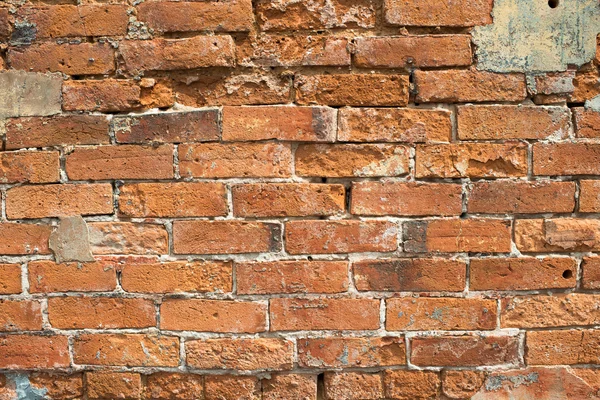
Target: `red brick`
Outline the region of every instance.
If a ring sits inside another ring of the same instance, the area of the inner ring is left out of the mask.
[[[123,373],[109,372],[86,372],[85,376],[86,380],[87,396],[90,400],[115,399],[123,399],[134,400],[141,399],[142,391],[142,383],[140,374],[124,372]]]
[[[15,118],[8,119],[6,125],[6,149],[13,149],[33,147],[42,147],[76,145],[109,144],[109,120],[103,115],[61,115],[49,117],[37,117]]]
[[[522,252],[559,252],[582,251],[595,251],[600,249],[600,241],[598,240],[596,232],[600,229],[600,221],[592,219],[559,218],[561,219],[532,219],[516,220],[514,233],[516,246]]]
[[[4,238],[0,242],[0,255],[17,255],[40,254],[49,254],[48,241],[52,228],[48,225],[31,224],[9,223],[0,223],[0,237]]]
[[[19,300],[10,300],[0,300],[0,332],[9,332],[14,331],[18,332],[27,331],[37,331],[42,330],[42,316],[41,305],[39,301]]]
[[[75,373],[70,375],[66,375],[59,373],[33,373],[29,375],[29,381],[32,388],[44,391],[46,396],[53,399],[61,399],[65,400],[76,399],[80,399],[83,395],[83,375],[79,373]]]
[[[13,69],[40,72],[60,72],[69,75],[92,75],[109,74],[115,70],[114,48],[108,43],[95,43],[61,44],[48,42],[30,46],[13,48],[8,51],[8,61]]]
[[[171,183],[148,183],[126,184],[120,188],[119,201],[119,213],[128,217],[182,217],[205,216],[220,216],[227,215],[228,209],[226,202],[226,187],[223,183],[203,182],[196,183],[192,182],[175,182]]]
[[[207,375],[205,379],[205,400],[224,400],[229,399],[252,400],[262,400],[260,383],[256,376],[242,376],[238,375],[234,376],[224,375]]]
[[[0,263],[0,294],[16,294],[21,293],[22,289],[21,276],[21,266],[17,264],[4,264]]]
[[[418,298],[404,297],[402,298],[394,298],[386,300],[386,330],[390,331],[421,330],[492,330],[496,328],[497,321],[497,304],[495,300],[446,298]]]
[[[9,13],[9,9],[7,8],[1,8],[0,11],[0,40],[5,41],[11,36],[12,29],[9,18],[10,14]]]
[[[168,235],[164,225],[144,224],[121,222],[93,222],[88,224],[92,253],[97,254],[164,254],[168,253]]]
[[[260,183],[237,185],[232,186],[233,210],[235,216],[246,217],[277,217],[300,216],[323,216],[344,214],[345,208],[345,189],[343,185],[280,183]]]
[[[296,173],[301,176],[318,177],[362,177],[395,176],[406,175],[409,171],[409,160],[410,156],[408,147],[399,145],[383,144],[301,144],[295,152]]]
[[[585,289],[600,289],[600,257],[593,257],[584,257],[582,264],[582,287]]]
[[[384,5],[384,13],[386,23],[395,25],[410,26],[446,26],[467,27],[479,25],[484,25],[492,23],[492,19],[491,15],[493,4],[493,0],[461,0],[457,1],[445,0],[438,3],[434,4],[426,0],[415,0],[408,2],[397,0],[385,0]]]
[[[509,253],[511,249],[511,221],[496,219],[442,219],[443,220],[420,221],[422,222],[412,221],[405,224],[404,233],[404,247],[406,252],[433,252],[450,253],[454,252],[489,253]]]
[[[456,184],[449,184],[402,182],[353,182],[351,205],[350,210],[352,214],[382,216],[388,215],[411,216],[435,215],[442,216],[462,214],[462,185]]]
[[[596,330],[555,330],[551,331],[531,331],[527,332],[526,341],[526,351],[525,360],[528,365],[558,365],[575,364],[596,364],[600,358],[600,349],[598,345],[600,338],[600,331]]]
[[[273,262],[246,262],[236,263],[237,294],[269,294],[292,293],[340,293],[348,291],[348,266],[346,261],[277,261]]]
[[[471,259],[470,266],[470,290],[535,290],[561,288],[574,288],[576,284],[577,271],[576,260],[569,258],[550,257],[541,259],[527,257],[529,258],[493,258]]]
[[[90,365],[154,367],[156,366],[175,367],[179,364],[179,339],[175,337],[146,335],[142,334],[81,334],[75,337],[73,347],[73,359],[76,364]]]
[[[336,106],[407,106],[409,98],[409,81],[407,75],[359,74],[338,74],[336,75],[297,75],[295,80],[296,94],[296,102],[301,105],[318,104]]]
[[[292,154],[290,145],[283,143],[226,143],[187,144],[179,145],[179,166],[182,177],[218,178],[249,177],[289,177],[292,173]]]
[[[144,395],[144,399],[161,400],[177,400],[204,399],[204,376],[187,373],[180,373],[158,372],[147,376]]]
[[[50,183],[59,181],[59,153],[52,151],[41,151],[37,152],[0,152],[0,184],[21,183]]]
[[[561,175],[596,175],[600,174],[600,167],[597,161],[600,157],[600,145],[595,143],[537,143],[533,145],[533,173],[536,175],[546,175],[550,176]]]
[[[189,299],[166,299],[160,307],[161,317],[160,325],[162,330],[181,331],[220,332],[225,333],[254,333],[266,331],[266,324],[267,304],[259,302]]]
[[[62,88],[63,110],[68,111],[92,111],[105,112],[128,111],[136,109],[140,107],[140,102],[141,88],[132,81],[112,79],[108,79],[100,81],[91,80],[69,81],[65,81]]]
[[[438,398],[438,394],[441,384],[439,374],[433,371],[388,370],[384,372],[384,377],[383,379],[386,397],[394,399],[427,399]]]
[[[342,141],[359,142],[449,142],[452,134],[451,115],[449,111],[440,109],[390,108],[343,108],[338,111],[339,115],[338,140]]]
[[[417,88],[416,103],[441,102],[459,102],[520,101],[526,99],[526,90],[525,79],[522,74],[503,74],[484,71],[470,70],[455,70],[421,71],[417,70],[414,75]]]
[[[298,350],[299,366],[309,368],[351,368],[358,367],[362,368],[405,365],[406,361],[404,338],[400,337],[375,337],[373,338],[314,338],[298,339]]]
[[[586,212],[595,213],[600,212],[600,181],[590,180],[581,180],[580,183],[579,208],[579,212]]]
[[[223,141],[247,141],[275,139],[289,141],[304,141],[331,142],[336,138],[337,110],[326,107],[301,107],[279,106],[257,106],[253,107],[223,107]]]
[[[119,46],[120,52],[124,60],[126,69],[133,73],[157,70],[161,71],[189,69],[211,67],[234,67],[235,57],[234,44],[231,36],[197,36],[192,38],[176,39],[157,39],[146,41],[133,40],[121,42]],[[197,49],[202,49],[201,53]]]
[[[202,110],[146,114],[131,116],[117,116],[113,118],[112,123],[117,143],[162,143],[201,142],[218,140],[220,136],[218,122],[219,114],[217,109]]]
[[[575,116],[575,129],[576,137],[581,138],[596,138],[600,137],[600,112],[592,110],[585,109],[581,107],[577,107],[572,109]]]
[[[58,264],[51,260],[40,260],[28,262],[29,289],[31,293],[75,292],[113,291],[116,287],[116,269],[114,264],[110,262],[102,261],[87,263],[81,263],[73,262]]]
[[[441,291],[458,292],[464,290],[466,282],[466,262],[459,260],[449,260],[438,258],[429,259],[423,258],[407,258],[403,259],[384,259],[362,260],[353,263],[354,284],[359,291]]]
[[[49,336],[38,336],[19,334],[14,335],[0,336],[0,368],[7,369],[45,369],[66,368],[70,365],[68,345],[68,338],[64,336],[53,335]]]
[[[195,261],[191,262],[181,261],[157,263],[128,264],[122,267],[121,278],[121,286],[126,292],[143,293],[167,293],[190,292],[198,293],[211,292],[232,292],[232,269],[231,262],[209,261]]]
[[[379,328],[379,314],[380,302],[376,299],[325,298],[321,299],[311,299],[273,298],[270,302],[269,310],[270,314],[270,331],[318,330],[374,330]]]
[[[436,35],[434,36],[375,37],[359,38],[355,39],[355,49],[354,59],[356,66],[364,68],[403,68],[426,67],[470,66],[472,62],[471,43],[470,35]]]
[[[279,251],[281,246],[280,240],[281,228],[280,224],[248,221],[175,221],[173,225],[173,246],[175,254],[220,254],[255,253]]]
[[[251,0],[228,0],[216,2],[178,2],[174,1],[142,3],[137,6],[137,19],[143,22],[156,31],[161,32],[192,32],[201,31],[242,32],[251,30],[254,20]]]
[[[315,375],[295,374],[278,374],[262,381],[262,386],[263,400],[295,399],[312,400],[317,400],[317,380]]]
[[[468,213],[504,214],[559,213],[569,213],[575,210],[575,193],[576,189],[575,182],[536,181],[532,182],[522,181],[494,181],[492,182],[480,182],[474,183],[468,197]]]
[[[465,143],[433,145],[417,145],[416,152],[416,178],[497,178],[526,176],[528,171],[528,162],[527,157],[528,149],[526,144],[519,142],[509,142],[505,143]]]
[[[465,366],[488,366],[508,364],[516,364],[518,360],[518,338],[506,336],[446,336],[444,337],[432,337],[414,338],[411,342],[411,363],[420,366],[448,366],[452,367]]]
[[[288,370],[292,368],[294,351],[292,341],[276,338],[254,338],[250,339],[228,338],[219,338],[215,339],[186,340],[186,359],[189,366],[201,369],[225,369],[246,371],[255,370]]]
[[[345,221],[321,220],[287,221],[285,232],[286,250],[291,254],[315,254],[395,251],[398,246],[397,240],[398,226],[394,223],[386,221],[367,221],[349,220]]]
[[[58,217],[75,215],[113,214],[113,199],[112,184],[103,184],[69,185],[71,184],[25,186],[15,187],[8,190],[6,196],[6,210],[7,218],[12,219],[45,218],[50,217]]]
[[[50,323],[54,328],[65,329],[106,329],[129,328],[143,328],[156,326],[156,313],[153,300],[144,299],[114,298],[76,296],[78,297],[58,297],[48,299],[48,315]]]
[[[359,372],[326,372],[324,376],[324,384],[325,398],[328,400],[376,400],[384,398],[382,380],[380,374],[376,374]]]

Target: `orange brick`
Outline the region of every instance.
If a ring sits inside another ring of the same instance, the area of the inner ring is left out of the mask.
[[[532,219],[516,220],[514,232],[516,246],[522,252],[559,252],[582,251],[595,251],[600,249],[600,241],[596,238],[596,233],[600,227],[600,221],[593,219],[558,218],[556,219]]]
[[[0,237],[4,239],[0,241],[0,255],[16,255],[39,254],[49,254],[48,241],[52,229],[49,225],[31,224],[7,223],[0,223]]]
[[[406,2],[398,0],[385,0],[384,5],[384,9],[385,21],[389,24],[407,26],[449,26],[466,27],[480,25],[484,25],[492,23],[491,11],[492,13],[493,0],[462,0],[456,1],[444,0],[436,4],[433,4],[426,0],[415,0],[410,2]]]
[[[50,183],[59,181],[59,153],[52,151],[41,151],[37,152],[0,152],[0,183],[6,184],[15,183]]]
[[[68,368],[70,364],[68,345],[68,338],[65,336],[52,335],[48,336],[37,336],[21,334],[0,336],[0,368],[7,369],[45,369]]]
[[[449,260],[438,258],[429,259],[421,258],[406,258],[404,259],[384,259],[362,260],[353,263],[353,270],[355,285],[359,291],[447,291],[456,292],[464,290],[466,282],[466,262],[459,260]]]
[[[9,19],[9,9],[7,8],[4,8],[0,9],[0,38],[3,42],[9,39],[11,35],[12,29]]]
[[[600,113],[596,111],[592,110],[588,110],[581,107],[577,107],[572,109],[574,113],[575,117],[575,133],[578,138],[596,138],[600,137]]]
[[[486,377],[486,373],[482,371],[462,370],[446,370],[442,372],[442,390],[445,395],[451,398],[470,398],[482,387]]]
[[[525,360],[528,365],[542,365],[591,364],[595,364],[600,357],[600,350],[597,343],[600,339],[600,330],[562,330],[540,331],[527,331]]]
[[[231,333],[254,333],[266,331],[267,303],[236,301],[189,299],[166,299],[160,307],[161,317],[160,325],[163,330],[216,332]]]
[[[313,254],[396,251],[397,245],[398,226],[394,223],[386,221],[367,221],[349,220],[345,221],[321,220],[305,220],[303,221],[291,221],[286,223],[285,235],[286,249],[290,254]]]
[[[39,301],[19,300],[10,300],[0,300],[0,331],[4,332],[19,331],[17,332],[28,331],[37,331],[42,330],[42,316],[41,305]]]
[[[278,261],[274,262],[246,262],[236,263],[237,294],[269,294],[292,293],[340,293],[348,290],[348,267],[346,261]]]
[[[312,184],[280,183],[260,183],[256,184],[232,185],[233,209],[234,215],[242,217],[276,217],[299,216],[323,216],[343,214],[345,210],[345,189],[343,185]]]
[[[584,257],[582,264],[582,287],[586,289],[596,289],[600,288],[600,257],[594,257]]]
[[[90,80],[72,81],[74,80],[65,81],[62,88],[63,110],[68,111],[92,111],[105,112],[128,111],[136,109],[140,107],[140,100],[141,90],[139,86],[132,81],[112,79],[102,80],[103,81]]]
[[[22,289],[21,276],[21,266],[17,264],[0,264],[0,294],[16,294],[21,293]]]
[[[296,398],[294,399],[317,400],[317,380],[315,375],[297,374],[278,374],[262,381],[262,386],[263,400],[275,400]]]
[[[93,254],[164,254],[168,253],[168,235],[164,225],[144,224],[121,222],[90,222],[88,226]]]
[[[113,263],[101,261],[88,263],[79,263],[73,262],[58,264],[50,260],[41,260],[28,262],[29,290],[31,293],[76,292],[113,291],[116,287],[116,269]]]
[[[91,372],[86,372],[86,377],[87,397],[92,400],[100,400],[109,398],[130,399],[141,399],[142,389],[142,383],[140,374],[135,373]]]
[[[600,155],[600,145],[593,143],[537,143],[533,145],[533,173],[536,175],[546,175],[550,176],[563,175],[595,175],[600,174],[600,168],[596,161]]]
[[[259,380],[254,376],[245,376],[237,375],[233,376],[223,375],[207,375],[205,379],[205,400],[241,399],[250,400],[262,400],[261,389]]]
[[[272,298],[270,302],[269,310],[270,314],[270,331],[318,330],[373,330],[379,328],[379,314],[380,302],[376,299],[366,299],[332,298],[312,299]]]
[[[327,400],[374,400],[384,398],[381,375],[377,373],[349,372],[326,372],[324,375],[324,387],[325,395]]]
[[[146,376],[145,399],[164,399],[177,400],[200,399],[204,398],[204,376],[187,373],[179,373],[159,372]]]
[[[279,251],[281,247],[281,228],[280,224],[248,221],[175,221],[173,225],[173,245],[175,254],[220,254],[255,253]]]
[[[83,395],[83,374],[77,373],[69,375],[65,375],[61,373],[54,373],[31,373],[29,376],[29,381],[32,388],[44,391],[46,396],[55,399],[80,399]]]
[[[386,397],[397,399],[414,399],[421,398],[425,399],[438,397],[441,384],[439,374],[434,371],[394,370],[389,370],[384,372],[383,379]]]
[[[128,217],[181,217],[204,216],[222,216],[227,214],[228,208],[226,201],[226,186],[221,183],[209,183],[176,182],[172,183],[148,183],[126,184],[120,188],[119,201],[119,213]]]
[[[406,361],[404,338],[400,337],[378,337],[376,338],[314,338],[298,339],[298,348],[299,366],[309,368],[352,368],[357,367],[361,368],[404,365]]]
[[[588,212],[595,213],[600,212],[600,181],[590,180],[581,180],[580,183],[579,208],[579,212]]]

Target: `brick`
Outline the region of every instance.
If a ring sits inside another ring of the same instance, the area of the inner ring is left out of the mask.
[[[50,254],[48,243],[49,238],[52,228],[48,225],[9,223],[0,223],[0,235],[3,239],[0,243],[0,255],[17,255],[40,254]]]
[[[11,294],[16,294],[21,293],[22,289],[21,278],[21,269],[20,265],[16,264],[4,264],[0,263],[0,294],[6,295]]]
[[[536,175],[546,175],[550,176],[563,175],[596,175],[600,174],[600,168],[596,161],[600,155],[600,145],[593,143],[537,143],[533,145],[533,173]]]
[[[382,216],[386,215],[413,216],[435,215],[442,216],[460,215],[462,211],[462,185],[454,184],[449,184],[402,182],[353,182],[350,212],[356,215],[363,215]]]
[[[404,338],[400,337],[376,337],[374,338],[314,338],[298,339],[298,362],[301,367],[310,368],[351,368],[358,367],[363,368],[405,365],[406,361]]]
[[[335,106],[407,106],[409,98],[409,83],[407,75],[359,74],[338,74],[336,75],[297,75],[294,84],[296,88],[296,103],[302,105],[317,104]]]
[[[600,221],[591,219],[560,218],[562,219],[537,219],[515,220],[515,242],[518,249],[522,252],[559,252],[582,251],[594,251],[600,249],[600,243],[595,236],[600,226]]]
[[[406,175],[409,171],[409,160],[410,156],[408,147],[400,145],[379,144],[301,144],[295,152],[295,168],[298,175],[311,177],[362,177],[395,176]]]
[[[41,151],[37,152],[4,152],[0,153],[0,183],[4,184],[17,183],[50,183],[59,181],[59,153],[54,151]]]
[[[48,260],[33,261],[28,263],[29,289],[30,293],[74,292],[113,291],[116,287],[116,269],[114,264],[110,262],[102,261],[87,263],[72,262],[57,264],[54,261]]]
[[[496,219],[447,219],[416,222],[409,222],[405,224],[404,235],[404,247],[406,252],[430,252],[451,253],[455,252],[486,253],[509,253],[511,249],[511,221]]]
[[[135,116],[116,116],[111,120],[117,143],[162,143],[201,142],[218,140],[220,135],[218,123],[219,113],[217,109],[207,109],[203,110],[144,114]]]
[[[279,374],[273,376],[269,379],[263,379],[262,386],[263,400],[277,400],[286,398],[291,399],[317,400],[317,381],[316,376],[312,375],[298,374]]]
[[[321,216],[340,215],[345,212],[345,189],[343,185],[291,183],[257,183],[257,184],[232,185],[233,210],[234,216],[247,217],[273,217],[308,216]]]
[[[15,187],[8,190],[6,196],[6,210],[7,218],[14,219],[57,217],[75,215],[113,214],[113,199],[112,184],[86,184],[76,185],[70,184],[25,186]]]
[[[327,107],[301,107],[279,106],[253,106],[249,107],[223,107],[223,141],[243,141],[266,140],[274,139],[288,141],[303,141],[330,142],[335,141],[337,121],[337,110]]]
[[[346,298],[326,299],[307,299],[273,298],[270,302],[270,331],[318,330],[368,330],[379,329],[379,300],[373,299],[354,299]]]
[[[231,262],[211,261],[173,261],[175,262],[158,263],[126,264],[121,270],[121,286],[126,292],[143,293],[168,293],[191,292],[195,293],[216,292],[224,293],[232,291],[232,269]]]
[[[390,331],[419,330],[492,330],[496,328],[497,312],[497,305],[496,300],[443,298],[406,298],[387,299],[386,304],[386,330]]]
[[[105,116],[97,115],[59,115],[61,116],[45,117],[13,118],[6,121],[6,148],[11,149],[75,145],[109,144],[109,121]]]
[[[115,69],[114,49],[107,43],[60,44],[48,42],[25,47],[17,47],[8,51],[8,61],[13,69],[41,72],[60,72],[69,75],[96,75],[112,73]]]
[[[325,398],[328,400],[375,400],[383,398],[383,388],[381,374],[375,374],[359,372],[326,372],[324,375],[324,384]]]
[[[575,294],[570,294],[519,296],[504,300],[502,305],[501,320],[502,327],[534,328],[551,327],[560,327],[572,325],[597,325],[600,318],[600,309],[598,305],[600,295],[588,294]]]
[[[480,182],[474,183],[468,197],[468,213],[505,214],[560,213],[569,213],[575,210],[575,193],[576,189],[575,182],[536,181],[532,182],[522,181],[494,181],[492,182]]]
[[[97,254],[164,254],[168,253],[168,235],[164,225],[144,224],[121,222],[93,222],[88,224],[92,253]]]
[[[394,223],[386,221],[361,221],[355,220],[339,221],[306,220],[302,221],[291,221],[286,223],[285,235],[286,249],[290,254],[316,254],[395,251],[398,246],[397,242],[398,226]]]
[[[183,144],[179,146],[179,166],[182,177],[220,178],[247,177],[289,177],[292,173],[292,154],[290,144],[269,142],[270,143],[238,143],[230,144],[220,143],[214,144],[210,143],[200,144]]]
[[[266,331],[266,324],[267,304],[259,302],[229,301],[219,300],[184,299],[166,299],[161,306],[161,319],[160,323],[161,329],[176,331],[193,331],[235,333],[254,333]]]
[[[227,338],[191,340],[186,341],[186,359],[189,366],[201,369],[232,369],[244,371],[259,370],[288,370],[292,368],[293,362],[293,343],[288,340],[276,338],[255,338],[249,339]]]
[[[600,212],[600,181],[590,180],[581,180],[580,183],[579,206],[579,212],[588,212],[595,213]]]
[[[207,375],[205,379],[205,400],[220,400],[229,399],[252,400],[262,400],[261,389],[259,380],[254,376],[242,376],[238,375],[234,376],[222,375]]]
[[[237,294],[270,294],[293,293],[340,293],[348,291],[348,266],[346,261],[277,261],[273,262],[244,262],[236,263]]]
[[[413,26],[446,26],[467,27],[479,25],[492,24],[492,19],[491,15],[493,4],[493,0],[474,0],[476,1],[462,0],[456,1],[444,0],[435,5],[426,0],[418,0],[407,2],[396,0],[385,0],[384,5],[384,10],[385,22],[392,25]]]
[[[484,71],[468,70],[454,70],[422,71],[416,70],[415,79],[417,90],[416,103],[441,102],[463,102],[520,101],[526,99],[526,86],[524,76],[520,74],[502,74]]]
[[[582,287],[585,289],[596,289],[600,288],[600,257],[594,257],[584,257],[582,263]]]
[[[37,331],[42,330],[42,316],[41,305],[39,301],[19,300],[7,300],[0,300],[0,332],[8,332]]]
[[[554,140],[566,138],[569,134],[570,116],[568,107],[550,106],[546,107],[534,106],[493,105],[471,106],[458,106],[457,120],[458,124],[458,137],[462,140],[487,140],[510,139],[550,139]]]
[[[433,291],[456,292],[463,291],[466,283],[466,262],[459,260],[449,260],[438,258],[429,259],[423,258],[406,258],[402,259],[378,259],[357,261],[352,264],[355,287],[360,291],[391,291],[395,292],[408,291]]]
[[[442,372],[442,390],[444,394],[450,398],[455,399],[470,398],[477,393],[484,383],[486,377],[486,373],[481,371],[461,370],[447,370]]]
[[[218,183],[172,182],[174,183],[148,183],[126,184],[120,188],[119,201],[119,214],[129,217],[166,217],[221,216],[227,215],[228,209],[226,201],[226,188],[224,184]]]
[[[48,315],[50,323],[54,328],[65,329],[106,329],[129,328],[143,328],[156,326],[156,314],[153,300],[126,298],[110,298],[78,296],[76,297],[58,297],[48,299]]]
[[[58,373],[33,373],[29,375],[29,381],[32,388],[46,392],[45,395],[54,399],[80,399],[83,395],[83,375],[76,373],[70,375],[66,375]]]
[[[7,369],[41,369],[68,368],[70,364],[68,345],[68,338],[65,336],[54,335],[46,336],[38,336],[22,334],[13,334],[15,335],[0,336],[0,368]]]
[[[471,259],[470,266],[470,290],[534,290],[564,288],[574,288],[576,284],[577,269],[576,260],[569,258],[548,257],[543,259],[527,257],[529,258],[493,258]]]
[[[433,371],[388,370],[384,372],[383,380],[385,391],[385,396],[394,399],[422,399],[437,398],[441,384],[439,374]]]
[[[204,399],[204,377],[199,375],[191,374],[162,372],[158,372],[147,376],[146,381],[144,398],[156,400],[175,400]]]
[[[509,364],[516,364],[518,360],[518,338],[507,336],[446,336],[444,337],[432,337],[416,338],[411,341],[411,362],[418,366],[449,366],[454,367],[461,366],[487,366]]]
[[[355,49],[354,59],[356,66],[364,68],[403,68],[426,67],[468,66],[472,64],[471,42],[470,35],[436,35],[434,36],[375,37],[359,38],[355,39]]]
[[[575,117],[575,131],[576,137],[581,138],[596,138],[600,137],[600,112],[592,110],[585,109],[582,107],[577,107],[572,109]]]
[[[156,31],[161,32],[186,32],[207,31],[230,32],[243,32],[251,30],[254,20],[252,9],[252,4],[250,0],[228,0],[220,2],[177,2],[173,1],[145,3],[137,4],[137,18]]]
[[[600,84],[599,80],[600,76],[596,68],[583,68],[577,72],[573,80],[574,89],[569,99],[569,102],[578,103],[584,103],[584,102],[592,99],[600,94]]]
[[[527,332],[526,341],[526,350],[525,360],[528,365],[585,364],[596,364],[600,358],[600,350],[598,346],[598,340],[600,340],[600,330],[562,330],[540,331],[531,331]]]
[[[142,383],[140,374],[125,372],[86,372],[85,374],[87,393],[87,398],[94,400],[98,400],[110,398],[115,399],[140,399],[142,394]]]
[[[12,31],[10,22],[9,17],[9,9],[7,8],[4,8],[0,9],[0,40],[5,41],[10,38]]]
[[[179,339],[175,337],[138,334],[81,334],[75,337],[73,345],[73,359],[76,364],[90,365],[156,367],[176,367],[179,363]]]
[[[417,145],[416,152],[416,178],[492,178],[515,177],[526,176],[528,171],[528,162],[527,157],[528,149],[526,144],[519,142],[509,142],[505,143],[466,143],[431,145]]]
[[[448,142],[451,138],[452,132],[451,115],[449,111],[441,109],[391,108],[343,108],[338,111],[339,116],[338,137],[339,141],[362,142]]]
[[[134,110],[140,107],[140,99],[141,91],[140,87],[133,82],[128,80],[107,79],[100,81],[91,80],[71,81],[65,81],[62,88],[63,110],[68,111],[89,111],[108,112],[127,111]]]
[[[126,69],[134,74],[144,71],[155,71],[176,70],[213,67],[233,67],[235,62],[235,53],[233,39],[229,36],[196,36],[192,38],[176,39],[157,39],[145,41],[134,40],[121,42],[119,46],[120,53],[124,60]],[[204,49],[199,53],[197,49]]]
[[[334,0],[328,3],[324,0],[319,0],[315,2],[305,1],[285,1],[281,3],[274,3],[268,0],[261,0],[256,3],[256,15],[261,30],[272,31],[280,31],[315,30],[335,28],[371,28],[375,27],[377,3],[372,0],[360,0],[350,3],[346,3],[340,0]],[[323,12],[326,8],[330,12]]]

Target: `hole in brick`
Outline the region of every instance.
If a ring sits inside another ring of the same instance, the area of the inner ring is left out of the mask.
[[[570,270],[565,270],[562,275],[564,277],[562,278],[568,279],[573,277],[573,272]]]
[[[559,3],[559,0],[549,0],[548,3],[548,4],[550,8],[554,8],[558,7]]]

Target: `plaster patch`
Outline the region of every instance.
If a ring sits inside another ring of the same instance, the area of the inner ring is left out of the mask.
[[[47,74],[18,71],[0,72],[0,118],[20,116],[41,116],[57,114],[61,112],[61,95],[62,77],[58,74]]]
[[[600,112],[600,95],[599,95],[589,100],[588,99],[585,103],[585,108],[593,111]]]
[[[49,247],[54,254],[57,263],[61,263],[67,261],[89,262],[94,260],[91,252],[88,227],[81,216],[60,218],[60,223],[58,228],[51,233],[49,240]]]

